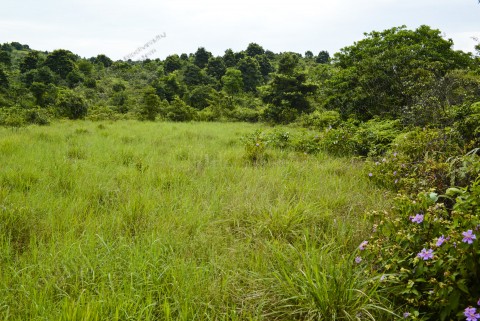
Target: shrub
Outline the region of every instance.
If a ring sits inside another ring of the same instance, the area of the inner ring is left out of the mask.
[[[373,119],[361,124],[355,134],[354,140],[356,143],[356,153],[363,156],[383,155],[389,148],[391,143],[398,135],[401,132],[399,120],[383,120],[375,118]]]
[[[253,164],[257,164],[265,162],[268,160],[269,156],[266,152],[267,145],[269,144],[269,140],[268,135],[259,130],[257,130],[251,134],[241,137],[245,147],[245,159],[249,162]]]
[[[320,130],[330,127],[334,128],[341,123],[341,119],[340,114],[336,111],[331,110],[329,111],[314,111],[313,113],[301,116],[298,121],[299,124],[304,127]]]
[[[175,97],[173,101],[169,104],[165,102],[163,102],[160,108],[160,113],[165,119],[173,121],[189,121],[194,120],[197,116],[196,110],[189,106],[179,98]]]
[[[347,122],[336,128],[328,128],[325,132],[322,138],[321,144],[321,148],[327,152],[337,156],[341,156],[354,155],[357,149],[356,143],[354,139],[357,127],[351,123]]]
[[[414,193],[420,190],[426,190],[432,188],[439,193],[443,193],[450,185],[458,183],[454,176],[454,168],[459,165],[458,155],[462,155],[462,140],[458,132],[448,128],[443,130],[439,129],[418,129],[405,133],[400,134],[393,142],[391,146],[391,150],[383,156],[369,159],[366,165],[366,172],[372,181],[382,186],[396,190],[402,190],[407,193]]]
[[[84,118],[87,114],[88,109],[88,105],[83,95],[75,92],[71,90],[62,90],[59,94],[57,105],[61,115],[65,116],[71,119],[79,119]]]
[[[420,193],[414,198],[399,196],[396,200],[396,204],[391,211],[381,213],[373,212],[369,214],[375,223],[372,236],[359,246],[359,256],[363,257],[362,264],[369,269],[369,275],[382,281],[379,290],[392,299],[398,308],[397,312],[411,319],[422,320],[456,320],[463,316],[464,309],[477,305],[480,297],[480,251],[479,240],[476,239],[480,226],[480,177],[467,188],[450,188],[441,198],[435,193]],[[442,200],[454,201],[454,206],[446,206]]]

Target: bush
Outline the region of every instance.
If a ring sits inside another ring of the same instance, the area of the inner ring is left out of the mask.
[[[325,132],[322,138],[321,144],[321,148],[327,152],[334,155],[338,156],[342,156],[355,155],[357,148],[357,144],[354,139],[357,127],[351,123],[347,122],[336,128],[328,128]]]
[[[169,104],[164,101],[160,108],[160,114],[166,119],[172,121],[189,121],[194,120],[197,116],[196,110],[189,106],[179,98],[175,97],[173,101]]]
[[[47,111],[43,109],[37,108],[33,109],[30,109],[25,112],[25,121],[30,124],[43,125],[49,125],[50,123],[50,116]]]
[[[375,118],[373,119],[361,124],[355,134],[354,140],[356,143],[356,153],[363,156],[383,155],[389,148],[391,143],[398,135],[401,132],[399,120],[383,120]]]
[[[301,116],[298,120],[298,123],[303,127],[320,130],[331,127],[331,128],[335,128],[340,124],[341,120],[340,114],[336,111],[330,110],[332,111],[314,111],[313,113]]]
[[[241,137],[245,147],[245,159],[249,162],[253,164],[258,164],[266,162],[270,156],[266,152],[267,145],[269,144],[269,138],[266,134],[259,130],[257,130],[251,134]]]
[[[60,114],[71,119],[79,119],[83,118],[87,115],[88,109],[88,105],[83,95],[75,92],[71,90],[62,90],[59,94],[58,103],[57,101],[57,106],[60,112]]]
[[[402,190],[407,193],[414,193],[420,190],[435,189],[438,193],[442,193],[450,186],[459,182],[454,176],[455,163],[459,162],[458,155],[462,155],[462,140],[458,132],[448,128],[443,130],[439,129],[418,129],[405,133],[400,134],[393,142],[391,146],[391,150],[382,157],[371,158],[367,161],[366,168],[366,172],[372,181],[382,186],[396,190]]]
[[[480,242],[476,239],[480,226],[480,177],[467,188],[449,188],[442,198],[432,192],[418,194],[414,199],[400,195],[391,211],[382,213],[374,212],[369,214],[375,223],[372,236],[359,246],[359,257],[362,257],[362,268],[368,267],[370,277],[376,277],[381,281],[379,290],[385,293],[398,306],[398,314],[404,314],[406,319],[427,320],[460,320],[465,308],[477,306],[480,296]],[[453,206],[446,206],[445,201],[454,202]]]

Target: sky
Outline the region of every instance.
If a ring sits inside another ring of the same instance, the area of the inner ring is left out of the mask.
[[[0,43],[16,41],[28,45],[33,49],[47,51],[66,49],[87,58],[103,53],[116,61],[134,53],[133,60],[139,60],[143,57],[163,59],[170,54],[193,53],[201,46],[216,55],[221,55],[229,48],[239,52],[253,42],[260,44],[263,48],[275,52],[294,51],[302,54],[309,50],[316,54],[325,49],[332,55],[340,49],[364,38],[364,32],[380,31],[405,24],[411,30],[423,24],[442,31],[444,37],[453,40],[455,49],[474,53],[475,37],[480,40],[480,5],[477,0],[299,0],[292,1],[276,0],[244,0],[240,1],[218,0],[54,0],[0,0]],[[150,46],[135,53],[149,42]]]

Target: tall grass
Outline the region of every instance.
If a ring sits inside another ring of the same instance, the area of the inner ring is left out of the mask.
[[[365,234],[364,210],[387,206],[382,192],[369,185],[361,173],[361,163],[320,154],[315,156],[277,150],[270,151],[269,161],[261,165],[253,165],[245,161],[241,136],[262,127],[253,124],[149,123],[126,121],[116,123],[60,122],[48,127],[31,127],[15,131],[0,128],[0,320],[214,320],[371,319],[383,315],[378,300],[352,265],[351,255]]]

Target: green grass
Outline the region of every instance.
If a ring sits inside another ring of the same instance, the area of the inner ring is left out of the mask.
[[[324,155],[306,155],[290,151],[270,150],[269,162],[253,166],[244,157],[245,151],[240,138],[263,126],[250,124],[186,123],[145,123],[126,121],[116,123],[60,122],[48,127],[33,127],[17,130],[0,129],[0,320],[350,320],[368,320],[382,315],[373,285],[354,266],[352,254],[366,234],[367,224],[363,216],[365,209],[381,209],[388,205],[382,192],[370,185],[363,174],[361,162]]]

